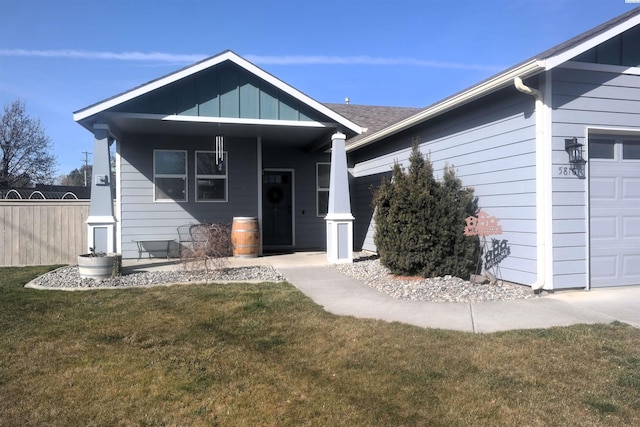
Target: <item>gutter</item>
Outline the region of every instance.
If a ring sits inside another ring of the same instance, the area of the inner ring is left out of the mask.
[[[536,240],[537,278],[535,282],[530,285],[533,291],[537,293],[545,287],[545,279],[547,270],[546,255],[546,247],[547,199],[545,194],[547,177],[546,175],[545,134],[544,111],[544,101],[542,92],[534,88],[529,87],[524,84],[521,77],[516,76],[513,81],[516,89],[521,92],[535,98],[536,153]]]
[[[346,147],[346,151],[350,152],[368,145],[395,134],[444,113],[452,110],[502,88],[511,85],[514,79],[518,77],[527,77],[536,74],[545,68],[544,62],[537,59],[533,59],[490,78],[472,87],[430,106],[416,114],[408,118],[398,122],[370,135],[364,137]]]

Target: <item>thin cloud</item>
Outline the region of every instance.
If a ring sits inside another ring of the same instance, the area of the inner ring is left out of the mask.
[[[403,65],[436,68],[497,71],[504,67],[491,66],[476,64],[472,64],[424,60],[403,57],[397,58],[374,57],[368,56],[271,56],[247,55],[246,59],[257,64],[280,65]]]
[[[396,58],[375,57],[362,55],[358,56],[289,55],[277,56],[251,55],[245,55],[247,60],[260,65],[363,65],[384,66],[388,65],[395,66],[399,65],[432,68],[469,70],[498,71],[504,67],[476,64],[436,61],[402,57]],[[75,50],[35,50],[13,49],[0,49],[0,56],[56,58],[95,60],[109,60],[139,62],[157,62],[177,64],[189,64],[205,59],[207,55],[197,54],[175,54],[159,52],[110,52]]]
[[[109,52],[74,50],[35,50],[13,49],[0,49],[0,56],[31,57],[58,58],[96,60],[113,60],[122,61],[145,62],[185,63],[191,63],[199,61],[205,58],[205,55],[189,54],[173,54],[158,52],[143,53],[143,52]]]

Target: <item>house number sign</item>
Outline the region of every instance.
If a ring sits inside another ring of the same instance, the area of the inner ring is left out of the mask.
[[[557,176],[577,176],[577,174],[574,170],[573,171],[569,165],[562,165],[555,167],[556,175]]]

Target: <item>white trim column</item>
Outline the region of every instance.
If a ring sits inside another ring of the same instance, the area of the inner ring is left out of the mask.
[[[94,137],[93,164],[91,188],[91,196],[89,214],[87,221],[88,231],[88,249],[93,248],[95,252],[115,253],[115,229],[116,221],[114,216],[111,179],[110,156],[109,147],[112,141],[110,137],[109,128],[106,124],[95,124],[94,129]]]
[[[346,136],[339,132],[332,135],[332,143],[329,196],[328,213],[325,218],[327,234],[327,258],[329,263],[351,263],[353,259],[353,217],[351,212],[348,174],[345,144]]]
[[[258,208],[257,213],[259,232],[259,241],[258,256],[263,257],[263,249],[264,245],[263,234],[263,175],[262,148],[262,137],[258,136],[256,140],[257,160],[257,167],[256,171],[257,177],[257,204]]]

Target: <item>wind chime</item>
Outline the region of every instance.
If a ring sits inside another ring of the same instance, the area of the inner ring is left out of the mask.
[[[224,160],[224,136],[222,135],[216,135],[215,140],[215,163],[219,170],[223,169],[222,168],[222,163]]]

